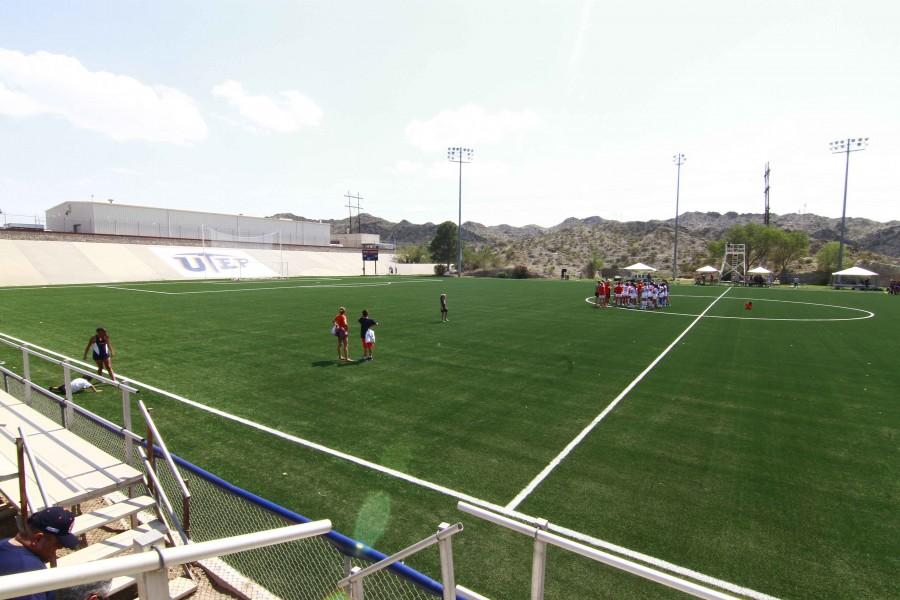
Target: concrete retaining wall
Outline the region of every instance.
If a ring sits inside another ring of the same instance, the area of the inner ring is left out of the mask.
[[[168,280],[190,280],[263,277],[285,275],[290,277],[305,276],[361,276],[363,263],[359,249],[287,250],[246,248],[146,245],[131,243],[98,243],[94,242],[33,240],[0,238],[0,286],[19,286],[126,282]],[[410,265],[394,263],[394,254],[382,252],[377,263],[377,275],[387,275],[389,266],[395,268],[400,275],[433,275],[433,264]],[[371,262],[365,264],[367,274],[374,275],[375,263]]]

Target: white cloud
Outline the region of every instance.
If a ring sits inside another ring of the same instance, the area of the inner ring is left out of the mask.
[[[405,175],[415,173],[422,169],[421,163],[405,160],[398,160],[395,164],[391,172],[400,175]]]
[[[43,114],[62,117],[77,127],[102,133],[117,141],[138,140],[184,144],[204,139],[207,134],[206,124],[189,96],[171,87],[147,85],[131,77],[100,71],[89,71],[76,59],[70,56],[40,52],[29,55],[0,48],[0,114],[17,117],[33,116]]]
[[[584,55],[587,36],[590,25],[593,0],[584,0],[579,19],[577,32],[575,38],[572,50],[569,56],[567,68],[567,75],[569,92],[570,94],[574,85],[576,78],[580,76],[581,63]]]
[[[538,115],[531,110],[515,111],[503,110],[492,114],[478,106],[470,104],[454,110],[445,110],[426,121],[413,120],[405,129],[406,137],[412,145],[422,150],[432,152],[456,145],[474,146],[497,143],[512,135],[537,127],[541,123]]]
[[[303,127],[314,126],[320,122],[323,113],[314,101],[295,90],[281,91],[278,100],[262,95],[249,95],[240,82],[230,80],[215,86],[212,90],[213,95],[224,98],[255,126],[267,130],[282,133],[294,132]]]

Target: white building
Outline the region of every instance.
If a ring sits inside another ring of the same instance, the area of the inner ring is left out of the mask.
[[[46,211],[46,229],[53,231],[98,234],[221,241],[240,241],[296,245],[328,246],[331,241],[331,224],[283,219],[276,219],[159,208],[100,202],[74,201],[59,204]]]

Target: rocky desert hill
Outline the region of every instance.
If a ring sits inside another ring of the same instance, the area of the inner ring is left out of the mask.
[[[675,219],[621,222],[594,216],[582,219],[569,218],[552,227],[529,225],[519,227],[503,224],[490,226],[472,222],[464,222],[462,236],[465,243],[478,248],[487,246],[494,250],[507,265],[524,264],[534,273],[553,277],[562,267],[578,273],[593,256],[602,259],[607,268],[617,268],[639,261],[661,268],[668,268],[671,264]],[[717,266],[722,257],[707,257],[707,243],[720,238],[725,231],[735,225],[762,223],[762,215],[749,213],[688,212],[679,217],[679,268],[683,273],[708,261]],[[846,239],[850,251],[876,264],[900,265],[900,221],[880,222],[862,218],[848,218]],[[380,235],[382,240],[402,246],[429,243],[438,227],[435,223],[415,224],[405,220],[395,223],[364,213],[353,220],[353,229]],[[810,236],[810,257],[825,243],[839,238],[840,219],[794,213],[772,216],[772,224],[784,229],[804,231]],[[348,230],[348,219],[322,221],[331,224],[335,232]],[[813,261],[805,256],[795,267],[799,271],[810,270]],[[274,217],[303,219],[290,213],[281,213]]]

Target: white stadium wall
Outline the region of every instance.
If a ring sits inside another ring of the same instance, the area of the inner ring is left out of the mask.
[[[322,246],[328,246],[331,241],[331,224],[285,219],[277,219],[129,205],[79,201],[60,203],[46,211],[47,230],[61,232],[98,234],[227,241],[258,241],[263,243]]]
[[[183,280],[273,277],[283,275],[291,277],[304,276],[362,276],[362,251],[281,251],[277,249],[213,248],[105,243],[0,239],[0,286],[48,285],[173,280]],[[395,264],[393,254],[382,252],[377,263],[377,275],[387,275],[389,267],[396,268],[400,275],[433,275],[433,264]],[[365,269],[368,275],[375,275],[375,262],[368,262]]]

